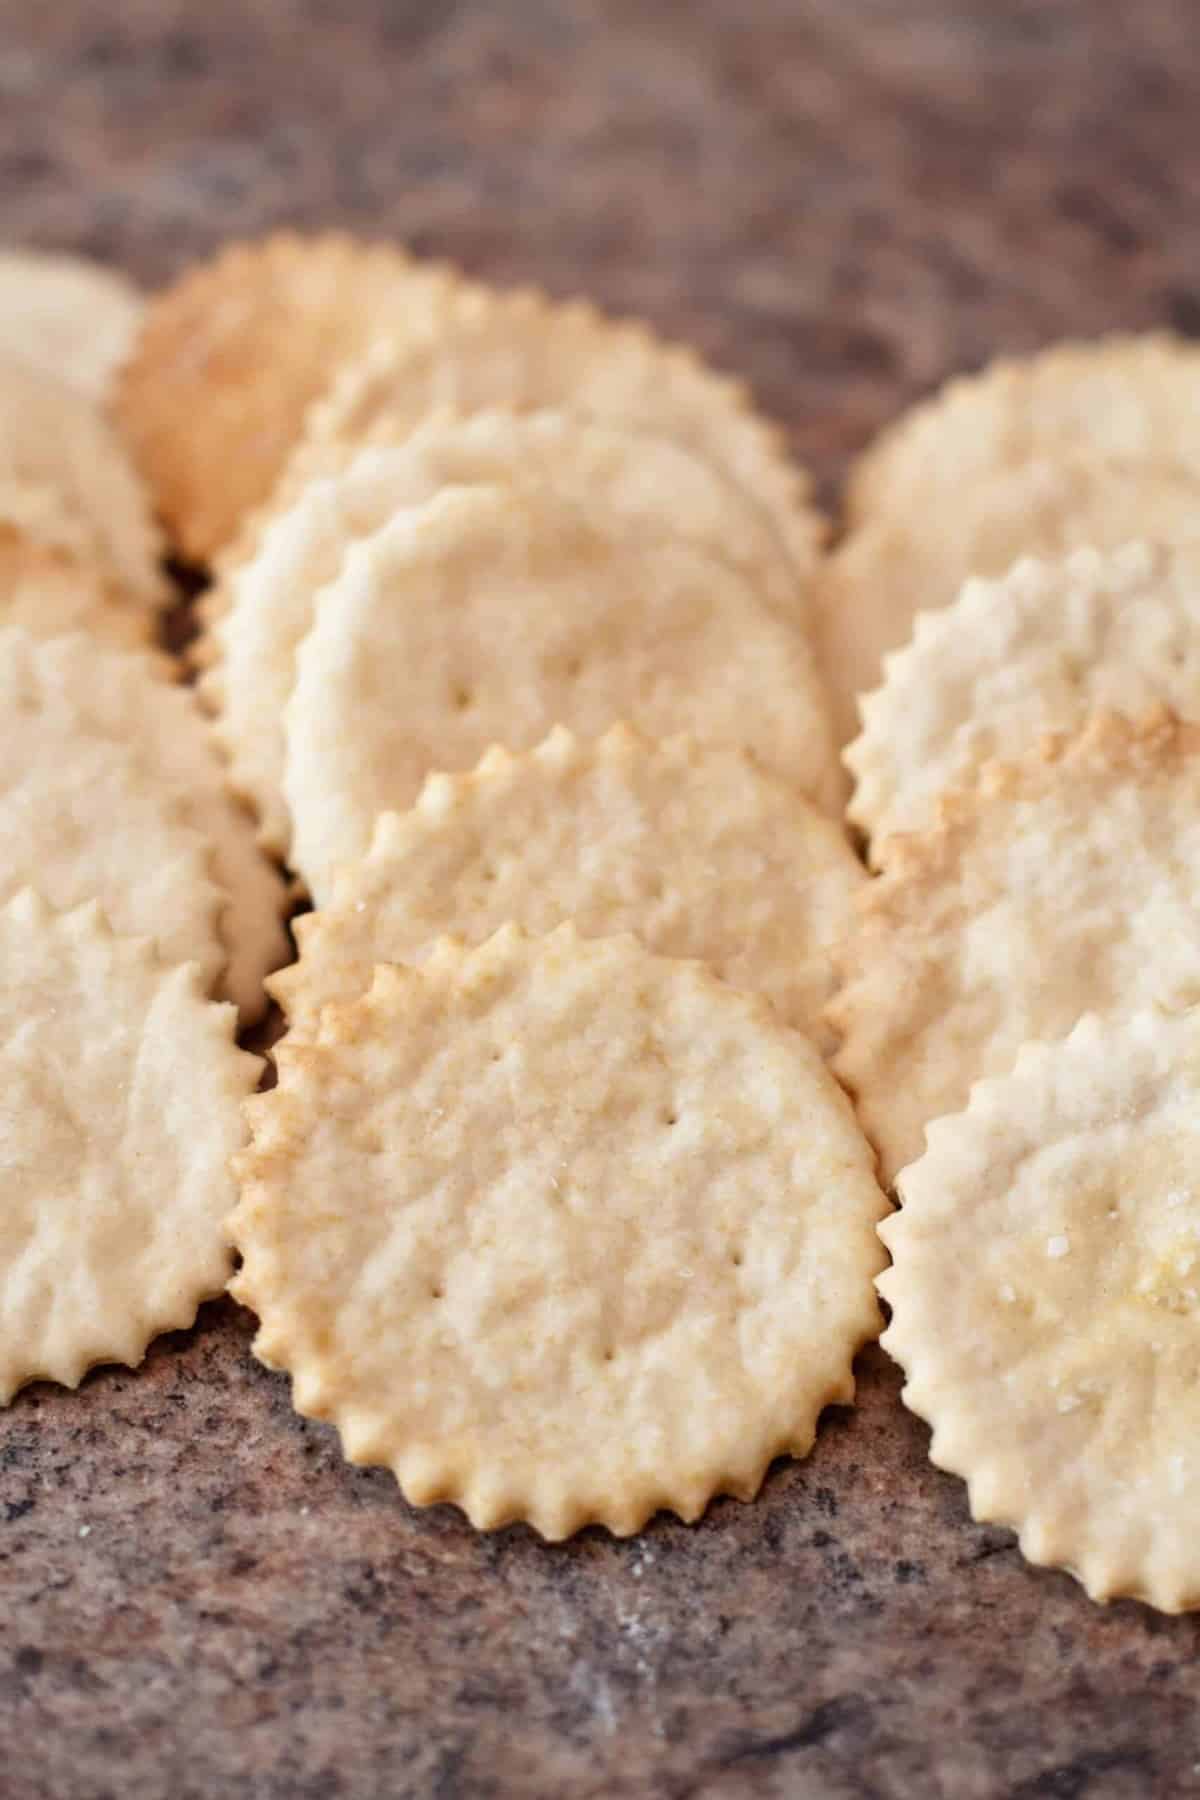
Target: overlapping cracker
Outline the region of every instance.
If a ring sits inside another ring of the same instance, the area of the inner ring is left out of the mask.
[[[885,839],[890,832],[917,830],[930,822],[938,793],[967,778],[986,760],[1019,754],[1047,729],[1073,729],[1093,711],[1111,709],[1135,718],[1161,702],[1188,716],[1200,711],[1200,540],[1172,548],[1137,542],[1105,555],[1086,548],[1056,563],[1023,562],[997,581],[970,581],[954,606],[919,618],[912,644],[889,657],[884,685],[863,701],[863,731],[843,756],[857,780],[848,815],[871,839],[873,860],[887,859]]]
[[[292,863],[320,905],[328,898],[334,869],[366,852],[378,813],[411,806],[427,772],[468,768],[495,741],[519,750],[536,743],[558,722],[591,737],[625,717],[654,737],[691,729],[706,742],[741,744],[784,779],[833,806],[839,786],[823,695],[805,636],[776,615],[737,566],[687,541],[631,536],[619,523],[541,492],[482,487],[450,489],[350,548],[339,578],[320,593],[314,626],[298,653],[295,687],[286,712],[287,755],[284,792],[293,823]]]
[[[872,518],[901,519],[952,512],[969,488],[1030,460],[1088,447],[1097,454],[1173,461],[1200,469],[1200,347],[1162,332],[1142,335],[1115,335],[1093,342],[1059,343],[1029,358],[996,360],[980,374],[956,378],[881,434],[851,472],[846,499],[848,517],[854,527]]]
[[[69,696],[81,722],[116,741],[125,741],[142,760],[154,785],[178,800],[184,818],[210,846],[212,877],[226,896],[220,925],[227,958],[219,992],[238,1005],[244,1024],[256,1021],[266,1009],[264,977],[288,959],[289,947],[283,920],[288,895],[278,870],[261,854],[252,817],[233,797],[208,726],[190,690],[161,682],[147,658],[104,652],[81,636],[55,639],[38,656],[43,682]]]
[[[89,721],[88,702],[103,705],[102,698],[65,686],[56,671],[56,643],[38,642],[17,627],[0,630],[0,902],[32,885],[54,906],[66,910],[96,898],[119,934],[153,938],[167,963],[196,962],[207,987],[216,982],[227,960],[218,923],[225,897],[212,878],[209,845],[189,821],[188,806],[132,744]]]
[[[322,1005],[360,996],[378,962],[420,962],[443,932],[479,945],[510,920],[541,936],[568,919],[587,938],[631,932],[657,954],[705,960],[725,981],[770,998],[785,1021],[816,1035],[832,988],[831,944],[845,935],[864,873],[838,826],[737,749],[703,748],[684,737],[654,745],[620,724],[591,746],[561,727],[523,756],[493,748],[469,775],[431,775],[410,812],[380,817],[368,854],[336,879],[329,907],[297,921],[300,961],[273,978],[270,990],[287,1012],[292,1040],[313,1034]]]
[[[154,639],[155,618],[146,608],[127,604],[91,569],[74,562],[69,555],[41,544],[18,528],[5,523],[5,498],[0,492],[0,627],[19,626],[40,639],[82,630],[107,644],[127,649],[150,649]]]
[[[301,434],[306,412],[345,361],[363,353],[383,328],[396,337],[428,330],[454,277],[440,265],[416,263],[396,246],[361,241],[336,232],[303,237],[286,231],[257,242],[233,244],[153,298],[117,390],[117,414],[172,538],[185,556],[205,563],[231,541],[245,515],[265,500]]]
[[[1161,710],[1137,724],[1101,714],[1074,736],[1054,736],[1024,758],[985,766],[975,785],[942,796],[939,823],[927,833],[890,839],[885,873],[860,894],[858,932],[834,951],[843,987],[826,1014],[842,1041],[832,1066],[855,1098],[860,1121],[879,1152],[884,1183],[920,1154],[926,1122],[962,1108],[973,1080],[1006,1072],[1023,1041],[1064,1036],[1087,1010],[1124,1015],[1154,1004],[1177,1009],[1200,1000],[1200,729]]]
[[[49,1379],[74,1387],[96,1362],[138,1363],[155,1334],[191,1325],[199,1302],[222,1291],[231,1261],[225,1222],[234,1197],[229,1160],[245,1138],[240,1106],[255,1085],[261,1062],[235,1048],[235,1010],[206,1001],[195,965],[167,966],[146,940],[115,937],[95,903],[58,915],[27,889],[0,906],[0,1368],[0,1405],[28,1380]]]
[[[81,257],[24,249],[0,252],[0,349],[15,352],[55,380],[66,380],[98,408],[107,402],[116,370],[125,357],[140,322],[145,303],[143,295],[124,274]]]
[[[0,350],[0,497],[3,520],[47,548],[65,552],[82,567],[95,570],[122,599],[156,609],[165,603],[166,589],[161,563],[163,544],[151,518],[147,495],[121,442],[100,412],[73,387],[29,365],[16,355]]]
[[[918,614],[951,605],[969,577],[1000,577],[1023,556],[1053,559],[1085,545],[1107,551],[1139,538],[1169,544],[1200,535],[1200,469],[1158,460],[1105,457],[1088,446],[1006,467],[956,493],[954,504],[871,519],[846,539],[819,570],[816,614],[823,666],[830,684],[839,743],[850,741],[859,731],[859,699],[882,683],[884,654],[908,644]]]
[[[229,569],[205,615],[215,652],[199,656],[205,668],[201,694],[216,717],[235,781],[260,813],[265,843],[286,854],[290,830],[281,792],[284,759],[283,712],[294,686],[296,650],[312,624],[316,590],[337,575],[348,544],[382,527],[397,510],[425,503],[447,485],[502,484],[549,491],[584,506],[616,530],[696,541],[746,567],[766,596],[786,614],[794,613],[795,574],[756,505],[699,458],[669,442],[560,413],[436,418],[411,435],[403,447],[369,449],[353,455],[338,450],[323,466],[326,478],[302,487],[291,510],[266,526],[258,553]],[[318,465],[310,455],[306,471],[314,476]]]
[[[408,333],[385,335],[358,366],[350,364],[309,418],[308,434],[314,441],[360,443],[384,425],[393,441],[435,412],[566,410],[680,443],[702,457],[769,514],[800,578],[794,599],[807,618],[808,585],[824,536],[824,523],[814,507],[810,478],[789,456],[782,431],[756,411],[746,384],[710,369],[690,347],[661,340],[641,321],[608,318],[587,302],[555,303],[533,289],[502,293],[475,288],[448,294],[433,330],[420,338]]]
[[[823,1406],[853,1398],[853,1353],[878,1329],[871,1280],[883,1260],[874,1228],[885,1206],[848,1104],[806,1038],[782,1025],[766,1002],[725,987],[698,965],[652,957],[629,937],[585,942],[568,926],[536,941],[509,927],[472,952],[445,941],[420,971],[382,965],[361,1000],[325,1009],[316,1043],[279,1047],[279,1088],[249,1103],[254,1143],[238,1162],[243,1189],[231,1226],[244,1263],[232,1289],[261,1319],[255,1354],[290,1373],[299,1410],[335,1422],[350,1460],[389,1465],[412,1503],[455,1500],[480,1529],[522,1518],[553,1540],[594,1521],[628,1535],[663,1506],[694,1520],[717,1492],[752,1498],[774,1456],[807,1452]]]
[[[1029,1560],[1067,1568],[1098,1601],[1129,1594],[1172,1613],[1200,1604],[1200,1230],[1200,1016],[1193,1010],[1171,1016],[1155,1010],[1118,1023],[1085,1018],[1063,1043],[1026,1045],[1011,1074],[976,1085],[966,1110],[931,1127],[928,1150],[900,1178],[903,1208],[880,1227],[895,1264],[877,1283],[894,1315],[882,1341],[906,1371],[905,1402],[933,1425],[932,1460],[967,1479],[975,1518],[1014,1527]]]

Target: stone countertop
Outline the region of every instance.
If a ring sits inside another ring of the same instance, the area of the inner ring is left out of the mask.
[[[550,1550],[521,1527],[480,1539],[446,1508],[414,1513],[385,1474],[344,1467],[331,1433],[292,1414],[286,1384],[250,1361],[250,1318],[224,1302],[204,1309],[195,1331],[158,1341],[141,1372],[97,1371],[76,1395],[38,1386],[0,1415],[0,1794],[7,1800],[371,1800],[403,1796],[787,1797],[791,1800],[1139,1800],[1200,1790],[1200,1621],[1165,1619],[1133,1603],[1093,1607],[1068,1577],[1026,1568],[1007,1533],[971,1524],[962,1486],[927,1465],[927,1432],[899,1407],[897,1376],[878,1350],[862,1358],[860,1408],[829,1415],[809,1460],[777,1467],[755,1506],[718,1502],[698,1528],[661,1520],[629,1544],[595,1531]],[[951,371],[1061,336],[1166,323],[1200,332],[1200,31],[1180,0],[649,0],[344,1],[0,0],[0,179],[4,237],[90,250],[156,281],[224,239],[286,221],[390,232],[500,282],[529,281],[644,314],[746,375],[831,491],[847,457],[908,398]]]

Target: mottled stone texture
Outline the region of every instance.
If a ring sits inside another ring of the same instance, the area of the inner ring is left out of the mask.
[[[1141,1800],[1200,1788],[1200,1629],[1129,1604],[1093,1608],[1068,1578],[1026,1569],[1007,1534],[970,1524],[961,1486],[927,1466],[925,1432],[898,1407],[896,1376],[878,1351],[863,1359],[861,1409],[830,1417],[808,1462],[778,1468],[755,1507],[723,1503],[695,1530],[662,1521],[631,1545],[594,1533],[551,1551],[520,1529],[480,1540],[450,1512],[413,1513],[383,1474],[347,1470],[330,1433],[293,1417],[285,1384],[248,1360],[249,1319],[224,1303],[205,1309],[196,1331],[160,1341],[141,1373],[100,1371],[75,1395],[33,1388],[0,1417],[0,1794],[7,1800],[359,1800],[403,1796],[787,1796],[791,1800]],[[1069,333],[1165,323],[1200,332],[1200,21],[1185,0],[678,0],[506,0],[389,4],[382,0],[0,0],[0,182],[5,236],[95,251],[156,281],[226,237],[282,222],[334,222],[395,234],[501,281],[533,281],[644,313],[746,374],[831,489],[845,458],[907,398],[952,369]]]

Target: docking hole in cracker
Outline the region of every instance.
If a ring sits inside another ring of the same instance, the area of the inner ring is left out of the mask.
[[[939,822],[927,832],[889,839],[885,871],[859,893],[857,928],[834,952],[841,988],[825,1014],[841,1041],[831,1066],[855,1099],[858,1116],[877,1149],[885,1185],[921,1153],[925,1124],[963,1107],[973,1080],[1005,1073],[1025,1040],[1061,1038],[1088,1010],[1123,1015],[1154,1005],[1176,1009],[1200,1002],[1200,730],[1161,709],[1138,723],[1099,714],[1074,735],[1052,736],[1022,759],[986,765],[975,783],[942,796]]]
[[[293,827],[293,863],[319,905],[329,896],[334,869],[366,852],[378,813],[411,806],[427,772],[470,768],[493,742],[528,748],[561,722],[582,736],[597,736],[624,717],[653,737],[691,730],[705,741],[745,746],[778,775],[833,810],[841,783],[820,681],[805,636],[773,612],[745,572],[694,542],[631,535],[619,522],[559,500],[552,492],[478,487],[445,490],[427,505],[397,514],[382,531],[351,546],[337,579],[318,594],[314,626],[299,650],[294,690],[284,716],[287,745],[284,792]]]
[[[97,1362],[139,1363],[154,1335],[191,1325],[199,1303],[223,1290],[231,1260],[225,1222],[235,1194],[228,1161],[244,1140],[241,1105],[256,1083],[261,1063],[235,1047],[235,1010],[205,999],[195,965],[166,966],[145,940],[115,937],[95,904],[58,914],[26,889],[0,907],[0,1279],[0,1405],[28,1381],[44,1378],[74,1387]]]
[[[629,1535],[661,1507],[695,1520],[717,1493],[753,1497],[773,1457],[808,1452],[822,1407],[853,1398],[852,1357],[878,1329],[872,1282],[884,1259],[874,1227],[886,1207],[849,1105],[807,1039],[783,1025],[766,1002],[726,987],[699,965],[653,957],[629,937],[584,941],[567,925],[539,940],[509,926],[474,951],[444,939],[420,970],[381,964],[362,998],[324,1009],[315,1041],[279,1047],[279,1087],[249,1103],[253,1142],[238,1162],[243,1194],[231,1225],[244,1264],[231,1290],[261,1318],[255,1353],[291,1375],[297,1409],[336,1424],[349,1460],[390,1466],[410,1502],[456,1501],[479,1529],[524,1519],[552,1540],[594,1521]]]
[[[385,325],[394,334],[427,332],[454,277],[442,265],[416,262],[397,246],[362,241],[338,232],[305,236],[282,231],[259,242],[230,244],[214,259],[186,270],[176,283],[152,298],[115,396],[117,419],[179,552],[197,563],[208,562],[231,541],[247,513],[265,501],[302,432],[306,413],[345,362],[365,352]]]
[[[818,1036],[833,980],[830,947],[850,929],[853,896],[867,879],[839,827],[737,748],[703,747],[682,736],[656,745],[620,724],[594,744],[583,744],[561,726],[532,751],[516,755],[494,747],[470,774],[430,776],[410,812],[380,817],[369,852],[337,876],[328,908],[302,916],[295,925],[301,958],[268,984],[287,1014],[292,1037],[313,1035],[322,1005],[360,996],[378,962],[419,962],[442,934],[479,945],[510,920],[541,936],[570,918],[586,938],[632,932],[656,954],[703,960],[732,985],[767,995],[787,1022]]]
[[[1145,1012],[1123,1022],[1085,1018],[1064,1042],[1026,1045],[1007,1076],[979,1082],[965,1110],[930,1127],[927,1152],[900,1176],[901,1210],[880,1227],[894,1263],[877,1283],[893,1314],[882,1342],[906,1372],[905,1403],[931,1424],[933,1462],[967,1480],[974,1517],[1018,1530],[1021,1550],[1032,1562],[1066,1568],[1097,1601],[1132,1595],[1170,1613],[1200,1606],[1200,1141],[1200,1013]]]
[[[1048,730],[1075,730],[1092,711],[1111,709],[1137,718],[1159,702],[1190,718],[1200,707],[1200,536],[1173,548],[1137,541],[1105,554],[1085,548],[1057,562],[1023,561],[997,581],[971,580],[952,607],[918,618],[912,644],[888,658],[884,685],[863,701],[863,732],[843,755],[857,782],[847,815],[870,839],[872,862],[886,864],[888,834],[921,829],[933,821],[938,794],[972,777],[985,760],[1019,755]]]
[[[644,535],[692,540],[744,568],[783,615],[794,613],[795,575],[763,515],[741,490],[715,473],[704,460],[670,442],[563,413],[497,414],[432,419],[398,447],[385,445],[308,459],[289,506],[264,522],[254,552],[224,571],[205,606],[205,642],[198,651],[202,697],[214,715],[236,787],[252,801],[262,821],[263,842],[285,855],[291,833],[282,791],[285,754],[283,713],[294,687],[296,652],[313,623],[316,592],[337,575],[350,545],[384,527],[396,512],[427,503],[445,486],[499,485],[546,492],[583,507],[632,540]]]

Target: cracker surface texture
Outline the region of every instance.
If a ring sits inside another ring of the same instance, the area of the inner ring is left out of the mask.
[[[411,806],[427,772],[471,767],[492,743],[529,748],[559,722],[590,738],[624,717],[656,737],[692,728],[708,741],[743,744],[775,772],[832,808],[840,788],[823,694],[804,634],[774,614],[743,571],[695,543],[631,536],[620,524],[560,501],[548,490],[531,496],[497,488],[448,489],[424,507],[397,515],[383,531],[352,546],[338,578],[319,594],[314,628],[299,650],[295,688],[285,716],[287,756],[284,790],[294,830],[292,861],[319,904],[328,898],[333,870],[367,850],[378,813]]]
[[[1063,1037],[1087,1010],[1121,1016],[1154,1004],[1178,1010],[1200,999],[1200,729],[1161,711],[1136,724],[1100,714],[1073,737],[1055,736],[1020,760],[987,765],[976,783],[943,797],[939,824],[926,833],[891,839],[884,873],[861,892],[858,930],[834,951],[842,986],[826,1015],[842,1042],[831,1066],[856,1099],[858,1115],[878,1151],[885,1184],[921,1153],[923,1128],[931,1119],[962,1109],[973,1079],[1006,1073],[1023,1041]]]
[[[111,268],[78,257],[22,249],[0,252],[0,347],[15,353],[55,380],[66,380],[97,408],[107,404],[117,368],[125,357],[140,323],[145,303],[144,296],[126,276]]]
[[[86,670],[83,689],[64,682],[54,642],[39,643],[15,626],[0,632],[0,902],[33,885],[51,905],[64,909],[99,899],[115,931],[153,938],[168,963],[196,962],[206,984],[216,982],[227,960],[219,923],[225,896],[212,878],[210,845],[189,822],[187,807],[129,742],[89,721]]]
[[[496,414],[432,419],[401,446],[379,446],[352,453],[326,445],[324,457],[306,457],[306,481],[298,481],[291,506],[265,524],[255,553],[226,571],[205,614],[212,649],[200,651],[202,696],[215,717],[236,783],[261,816],[265,843],[282,855],[288,848],[289,826],[281,789],[285,754],[282,715],[294,687],[296,651],[313,622],[316,592],[337,575],[349,545],[383,527],[396,511],[423,504],[448,485],[496,485],[547,490],[629,533],[697,541],[744,567],[783,613],[794,613],[795,575],[769,525],[744,492],[719,476],[703,460],[667,441],[560,413]]]
[[[1171,545],[1200,536],[1200,469],[1158,460],[1106,457],[1089,448],[1025,461],[964,487],[953,504],[874,519],[849,536],[819,570],[816,615],[822,662],[830,686],[839,743],[858,735],[860,701],[884,681],[884,655],[908,644],[918,615],[952,605],[969,577],[999,578],[1024,556],[1053,560],[1083,546],[1110,551],[1139,538]]]
[[[873,861],[885,860],[888,833],[920,829],[931,822],[938,794],[971,776],[985,761],[1020,754],[1049,729],[1076,729],[1093,710],[1112,709],[1136,718],[1160,702],[1192,717],[1200,704],[1200,545],[1200,539],[1171,548],[1136,542],[1104,555],[1087,548],[1053,564],[1025,560],[997,581],[970,581],[953,606],[918,618],[913,643],[889,658],[884,686],[863,701],[863,733],[845,752],[845,762],[857,780],[848,815],[871,839]]]
[[[1026,1558],[1070,1570],[1097,1601],[1128,1594],[1172,1613],[1200,1604],[1200,1224],[1200,1017],[1155,1011],[1121,1022],[1085,1018],[1063,1043],[1026,1046],[1010,1075],[976,1085],[966,1110],[931,1127],[927,1152],[899,1177],[903,1208],[880,1227],[894,1262],[878,1284],[894,1315],[882,1342],[906,1371],[905,1402],[933,1426],[932,1457],[939,1466],[966,1478],[975,1518],[1016,1528]]]
[[[227,955],[219,992],[238,1005],[243,1023],[254,1023],[266,1009],[264,977],[288,959],[289,947],[283,919],[288,897],[280,872],[261,854],[252,815],[234,799],[207,723],[190,690],[161,681],[150,659],[102,651],[78,634],[49,643],[38,659],[44,681],[59,692],[70,695],[78,716],[87,728],[128,744],[142,760],[154,787],[176,800],[186,823],[198,832],[210,849],[212,879],[224,892],[220,931]]]
[[[691,1521],[718,1492],[752,1498],[774,1456],[807,1452],[823,1406],[853,1398],[852,1356],[878,1327],[871,1279],[883,1262],[875,1227],[885,1205],[848,1104],[807,1039],[782,1025],[765,1002],[727,988],[698,965],[651,957],[629,937],[585,942],[569,926],[536,941],[509,927],[472,952],[446,940],[420,971],[382,964],[360,1001],[326,1009],[316,1043],[279,1047],[279,1087],[250,1103],[254,1143],[239,1162],[243,1195],[232,1225],[244,1262],[232,1290],[261,1317],[255,1353],[291,1374],[298,1409],[335,1422],[350,1460],[391,1466],[410,1502],[456,1501],[480,1529],[523,1518],[554,1540],[595,1521],[628,1535],[664,1506]]]
[[[867,879],[839,827],[741,751],[675,738],[657,746],[620,724],[592,746],[560,726],[536,749],[518,756],[493,748],[472,773],[430,776],[410,812],[381,816],[368,854],[335,880],[330,906],[296,921],[301,958],[270,983],[294,1033],[313,1034],[322,1005],[360,996],[378,962],[419,962],[445,932],[476,946],[510,920],[541,936],[570,918],[587,938],[631,932],[657,954],[704,960],[730,984],[768,996],[786,1021],[817,1036],[834,977],[830,947],[851,929],[853,896]]]
[[[885,431],[852,471],[845,502],[852,527],[872,518],[900,519],[955,509],[963,492],[1031,459],[1086,448],[1097,454],[1134,459],[1163,459],[1200,469],[1200,347],[1162,332],[1139,336],[1117,335],[1093,342],[1057,344],[1028,359],[999,360],[978,375],[956,378]]]
[[[393,334],[426,332],[453,277],[440,265],[416,263],[396,246],[369,243],[336,233],[306,236],[283,232],[261,241],[230,245],[211,261],[190,269],[152,301],[117,390],[117,416],[173,540],[185,557],[207,563],[231,541],[246,515],[265,500],[303,430],[306,412],[344,362],[365,352],[385,323]]]
[[[155,614],[141,606],[127,604],[91,567],[83,566],[62,550],[51,548],[26,531],[5,523],[5,498],[0,491],[0,627],[17,626],[42,639],[82,631],[111,647],[149,650],[155,641]]]
[[[359,365],[351,364],[308,420],[311,437],[359,443],[386,417],[395,429],[415,426],[436,410],[467,414],[496,409],[518,412],[559,408],[673,440],[696,452],[767,510],[800,576],[811,576],[824,536],[824,523],[814,507],[809,476],[789,457],[783,432],[756,411],[746,384],[712,370],[689,346],[664,341],[638,320],[608,319],[587,302],[555,303],[536,291],[497,292],[475,289],[450,293],[433,330],[425,335],[384,334]],[[797,589],[797,599],[807,612],[807,587]]]
[[[230,1266],[226,1219],[235,1195],[228,1162],[245,1138],[241,1106],[257,1080],[260,1061],[235,1048],[233,1009],[204,999],[195,966],[165,966],[147,941],[115,937],[95,904],[57,915],[27,889],[0,907],[0,1270],[0,1404],[31,1379],[49,1379],[74,1387],[91,1366],[103,1362],[139,1363],[154,1335],[191,1325],[199,1302],[222,1291]]]

